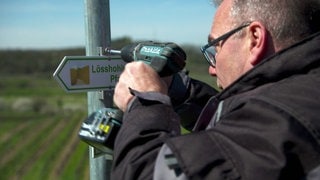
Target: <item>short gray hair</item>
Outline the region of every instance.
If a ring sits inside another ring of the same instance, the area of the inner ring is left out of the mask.
[[[319,31],[320,27],[318,24],[320,21],[320,0],[233,0],[232,8],[230,14],[233,19],[234,17],[234,23],[238,25],[245,22],[250,21],[259,21],[264,24],[267,29],[273,37],[275,43],[279,46],[287,46],[297,41],[302,39],[307,36]],[[219,6],[223,0],[213,0],[213,3],[217,6]]]

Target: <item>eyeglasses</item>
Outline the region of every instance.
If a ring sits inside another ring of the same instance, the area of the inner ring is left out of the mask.
[[[213,40],[207,44],[201,47],[200,49],[201,51],[204,55],[206,59],[210,66],[215,67],[216,63],[216,57],[215,59],[216,53],[216,49],[215,49],[217,45],[218,45],[220,41],[225,40],[231,36],[232,35],[246,27],[250,25],[251,22],[249,22],[232,30],[217,38]]]

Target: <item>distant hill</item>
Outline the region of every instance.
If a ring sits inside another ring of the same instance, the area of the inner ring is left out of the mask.
[[[23,74],[30,75],[34,75],[41,74],[51,76],[65,55],[66,56],[77,56],[75,55],[84,56],[85,54],[85,47],[80,47],[78,48],[63,49],[41,50],[0,50],[0,75],[6,75],[11,74],[19,75]],[[185,51],[187,55],[187,68],[190,72],[197,73],[201,73],[206,74],[208,65],[203,58],[203,56],[200,51],[199,48],[191,45],[180,45]],[[128,37],[123,37],[112,41],[112,48],[120,49],[124,46],[128,44],[134,42]]]

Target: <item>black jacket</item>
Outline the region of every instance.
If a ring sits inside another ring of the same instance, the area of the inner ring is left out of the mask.
[[[113,179],[152,179],[156,159],[163,142],[170,149],[177,162],[177,166],[169,168],[182,170],[184,175],[190,179],[248,179],[253,180],[290,179],[304,179],[309,173],[320,165],[320,42],[320,35],[316,34],[266,59],[219,94],[211,98],[199,119],[193,133],[185,135],[179,135],[179,119],[170,104],[151,99],[147,100],[138,96],[129,111],[125,113],[124,122],[116,141],[114,153],[114,161],[112,175]]]

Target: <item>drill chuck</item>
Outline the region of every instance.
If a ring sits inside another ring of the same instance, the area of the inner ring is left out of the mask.
[[[130,44],[125,46],[120,50],[115,50],[107,48],[106,51],[108,54],[115,55],[120,55],[122,59],[126,62],[130,62],[135,61],[135,56],[134,58],[135,52],[134,53],[135,49],[139,44],[140,43],[138,43],[133,43],[135,44]]]
[[[119,50],[117,50],[109,49],[107,47],[106,51],[108,54],[117,55],[121,55],[121,51]]]

